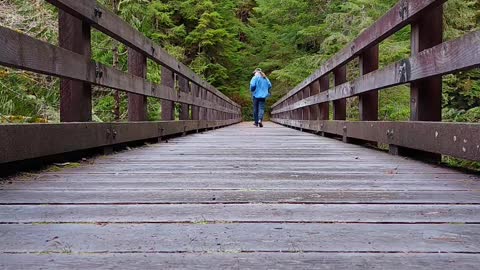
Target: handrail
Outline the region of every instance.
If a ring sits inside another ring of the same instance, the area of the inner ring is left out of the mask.
[[[95,0],[45,0],[48,2],[89,24],[105,34],[123,43],[129,47],[137,50],[151,59],[174,72],[197,84],[201,87],[211,92],[220,98],[239,108],[240,106],[195,74],[191,69],[168,54],[165,50],[124,21],[119,17],[103,7]]]
[[[381,18],[370,27],[360,34],[353,42],[348,45],[341,51],[332,57],[310,76],[280,99],[271,107],[277,106],[288,98],[296,94],[301,90],[310,85],[315,81],[332,72],[339,67],[359,56],[362,52],[386,39],[404,27],[411,23],[424,12],[433,9],[446,2],[448,0],[412,0],[414,1],[401,0],[389,11]]]
[[[391,153],[420,157],[438,161],[442,154],[469,160],[480,160],[480,124],[470,123],[441,123],[441,76],[459,71],[472,69],[480,66],[480,31],[474,31],[454,40],[442,42],[443,30],[442,21],[444,0],[401,0],[390,11],[362,33],[350,44],[330,59],[309,77],[290,91],[272,106],[272,120],[283,125],[316,132],[326,136],[341,136],[345,142],[362,144],[369,143],[375,145],[379,143],[388,144]],[[378,122],[378,91],[391,87],[411,83],[411,122]],[[412,25],[412,56],[378,70],[378,44],[409,24]],[[345,99],[356,96],[360,97],[360,121],[350,122],[346,121],[346,112]],[[346,64],[358,57],[360,61],[361,76],[351,81],[347,81]],[[334,120],[329,120],[329,102],[333,102]],[[329,76],[333,72],[335,79],[335,86],[329,87]]]
[[[2,164],[84,150],[140,141],[157,141],[163,137],[232,125],[241,121],[241,107],[169,54],[163,49],[119,17],[98,4],[96,0],[45,0],[59,9],[59,46],[42,41],[17,31],[0,26],[0,65],[55,76],[61,78],[61,87],[60,114],[62,122],[76,122],[53,124],[10,124],[0,125],[0,164]],[[91,85],[97,85],[129,93],[129,123],[91,123]],[[91,27],[95,27],[100,31],[124,44],[128,47],[129,59],[128,73],[91,60]],[[153,97],[162,100],[162,121],[147,121],[146,112],[146,97]],[[163,67],[161,84],[152,83],[146,79],[147,57]],[[175,103],[179,103],[181,107],[179,121],[175,121]]]

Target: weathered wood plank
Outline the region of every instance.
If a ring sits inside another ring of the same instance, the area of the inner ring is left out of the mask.
[[[480,225],[432,224],[400,224],[284,224],[280,223],[264,224],[227,224],[55,224],[18,224],[0,225],[1,234],[0,249],[4,252],[24,252],[46,253],[51,252],[68,253],[91,252],[211,252],[300,252],[412,252],[421,252],[480,253]]]
[[[324,223],[453,223],[461,221],[463,223],[480,223],[480,205],[382,205],[360,204],[347,205],[325,204],[316,204],[312,205],[298,204],[232,204],[224,205],[220,204],[212,205],[186,204],[178,205],[171,205],[18,205],[0,205],[0,223],[70,223],[74,222],[87,223],[196,223],[270,223],[274,222],[283,223],[309,223],[313,222]]]
[[[36,254],[17,254],[13,256],[27,256],[22,263],[20,257],[11,257],[3,264],[13,268],[24,263],[25,268],[47,256],[54,261],[47,263],[45,267],[58,263],[73,268],[82,260],[82,267],[108,262],[105,267],[117,264],[143,266],[149,256],[170,256],[166,263],[163,257],[155,257],[153,264],[165,268],[169,265],[205,266],[211,268],[232,262],[231,256],[242,256],[238,259],[257,270],[258,260],[263,259],[265,268],[287,268],[354,267],[399,269],[403,267],[431,269],[437,265],[473,269],[480,257],[480,197],[478,176],[463,174],[451,169],[426,164],[307,133],[303,133],[267,122],[262,130],[247,123],[199,134],[171,139],[167,142],[99,158],[80,167],[22,176],[5,182],[0,186],[0,218],[1,252],[32,252]],[[126,256],[118,262],[113,255]],[[454,257],[467,254],[472,257]],[[279,261],[273,255],[289,262]],[[305,260],[303,255],[314,256]]]
[[[416,254],[412,253],[390,254],[385,253],[381,254],[343,253],[275,253],[255,253],[251,254],[241,253],[208,253],[160,254],[136,253],[124,254],[46,254],[42,255],[34,254],[0,254],[0,267],[4,269],[37,269],[40,265],[48,269],[113,269],[125,268],[130,269],[191,269],[191,270],[216,268],[221,269],[276,269],[280,270],[301,269],[316,269],[320,270],[343,269],[386,269],[407,270],[416,269],[420,270],[439,269],[473,270],[480,264],[480,257],[476,254]]]
[[[297,180],[292,178],[283,180],[270,180],[234,179],[225,177],[217,179],[204,178],[190,179],[180,178],[175,176],[150,179],[145,180],[139,175],[133,181],[131,174],[126,180],[122,181],[108,176],[98,177],[98,175],[90,175],[79,178],[72,175],[68,175],[57,179],[37,181],[15,181],[11,184],[4,182],[0,182],[0,189],[9,190],[62,190],[66,191],[95,190],[99,191],[118,190],[265,190],[317,190],[376,191],[438,191],[443,190],[448,191],[457,191],[480,190],[480,181],[476,180],[463,180],[457,181],[434,179],[436,180],[425,180],[421,179],[413,180],[373,180]],[[76,178],[77,180],[72,180],[69,178]]]
[[[2,190],[0,200],[0,204],[138,204],[143,203],[150,204],[191,203],[203,203],[207,204],[214,203],[336,203],[346,204],[364,203],[425,204],[438,203],[461,204],[478,204],[480,200],[480,192],[476,191],[351,191],[315,191],[293,190],[282,191],[244,190],[240,191],[218,190],[214,191],[204,190],[189,191],[177,190],[165,191],[161,190],[153,191],[148,190],[82,191],[53,191]]]

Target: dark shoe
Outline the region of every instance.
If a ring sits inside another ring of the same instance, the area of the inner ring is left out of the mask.
[[[262,129],[263,127],[263,125],[260,121],[259,125]]]
[[[254,123],[254,126],[258,127],[258,123]]]

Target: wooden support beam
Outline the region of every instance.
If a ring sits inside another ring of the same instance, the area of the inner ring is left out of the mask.
[[[442,121],[442,75],[411,82],[411,121]],[[443,6],[439,6],[425,14],[412,24],[411,43],[412,56],[418,55],[421,52],[441,44],[443,40]],[[390,145],[390,153],[398,155],[411,156],[434,162],[440,162],[442,157],[440,154],[399,147],[395,145]]]
[[[319,120],[329,120],[329,116],[330,104],[329,102],[325,102],[320,104],[319,105],[320,110],[319,113]],[[327,75],[322,77],[318,80],[320,88],[320,93],[324,92],[328,92],[330,83],[329,76]]]
[[[173,101],[166,100],[162,100],[161,104],[162,116],[162,120],[166,121],[169,120],[175,120],[175,118],[174,109],[175,109]],[[167,87],[174,88],[175,84],[174,73],[170,70],[164,67],[162,67],[161,82],[162,85]]]
[[[183,95],[183,93],[190,93],[190,88],[189,81],[186,79],[180,76],[177,76],[178,82],[179,91],[179,95]],[[182,120],[189,120],[190,118],[189,104],[181,103],[180,108],[179,119]]]
[[[304,109],[303,107],[302,114],[303,114],[302,117],[303,120],[310,120],[310,108],[306,107]],[[302,99],[309,98],[307,97],[311,96],[311,88],[312,87],[308,86],[307,87],[303,89],[302,93],[303,93]]]
[[[60,79],[60,118],[61,122],[87,122],[92,120],[92,88],[90,83],[68,79]],[[89,58],[91,57],[91,38],[90,25],[71,15],[61,10],[59,12],[59,46],[63,48],[82,55]]]
[[[346,100],[344,97],[343,99],[335,100],[333,103],[333,108],[334,112],[333,117],[334,120],[345,120],[346,118]],[[335,86],[339,86],[340,85],[347,82],[347,66],[345,65],[334,70],[334,78]]]
[[[194,83],[191,83],[191,86],[192,94],[194,97],[201,98],[201,95],[200,90],[198,85]],[[193,106],[192,104],[192,120],[200,120],[200,108],[197,106]],[[230,104],[227,103],[226,105],[230,108]]]
[[[309,107],[310,120],[318,120],[320,116],[320,106],[322,105],[313,105]],[[320,83],[318,80],[311,85],[310,90],[310,96],[316,95],[320,93]]]
[[[134,93],[128,93],[128,121],[147,121],[147,96]],[[147,72],[147,58],[141,53],[134,49],[130,48],[128,50],[128,69],[129,73],[142,78],[146,78]]]
[[[360,121],[378,121],[378,111],[379,107],[378,100],[378,91],[373,91],[359,95],[359,101]],[[380,46],[376,45],[364,51],[364,52],[360,57],[360,67],[362,76],[374,71],[379,68],[379,47]]]
[[[441,121],[442,119],[441,113],[442,97],[442,76],[436,76],[430,78],[424,79],[411,83],[411,121]],[[424,15],[417,21],[412,24],[412,30],[411,45],[412,55],[416,55],[421,52],[442,43],[443,39],[443,7],[440,6]]]

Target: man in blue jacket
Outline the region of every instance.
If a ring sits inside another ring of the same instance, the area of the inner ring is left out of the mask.
[[[255,122],[254,125],[258,127],[258,126],[263,127],[262,123],[265,111],[265,104],[266,98],[271,95],[270,91],[272,87],[272,84],[260,68],[256,68],[254,72],[254,76],[250,83],[250,89],[252,93],[253,98],[254,114],[254,118]]]

